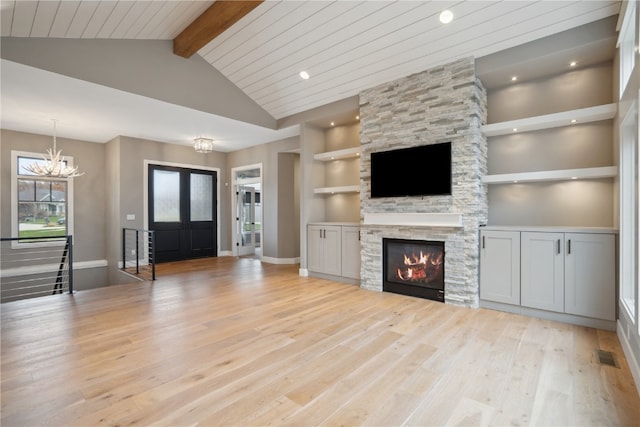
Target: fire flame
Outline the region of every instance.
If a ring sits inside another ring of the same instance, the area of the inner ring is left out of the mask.
[[[404,265],[408,267],[404,271],[398,267],[397,271],[397,275],[401,280],[408,281],[413,281],[424,280],[436,275],[442,262],[443,253],[441,252],[436,256],[430,253],[424,254],[422,250],[418,256],[414,253],[409,256],[407,254],[403,254],[404,260]]]

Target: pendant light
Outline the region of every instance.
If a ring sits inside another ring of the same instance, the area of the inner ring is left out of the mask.
[[[61,150],[57,150],[56,139],[56,126],[57,120],[53,120],[53,148],[49,148],[46,155],[42,155],[43,162],[35,162],[23,167],[28,171],[36,175],[44,177],[61,178],[72,178],[80,176],[84,174],[78,170],[77,166],[73,167],[68,165],[61,154]]]

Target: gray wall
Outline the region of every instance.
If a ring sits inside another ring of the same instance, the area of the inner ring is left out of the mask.
[[[63,155],[71,156],[84,175],[74,179],[74,231],[74,261],[90,261],[106,259],[105,241],[107,216],[105,198],[106,177],[104,159],[106,150],[104,145],[62,138],[57,138],[57,147],[61,150]],[[5,130],[1,130],[0,147],[0,229],[2,237],[12,237],[11,222],[11,150],[43,153],[52,146],[52,137]],[[102,286],[107,283],[103,269],[93,269],[101,272],[78,270],[76,278],[76,289],[83,289]]]
[[[615,182],[610,179],[595,179],[564,182],[551,182],[490,185],[488,191],[489,209],[488,224],[495,225],[574,226],[597,227],[614,227]],[[598,122],[524,133],[517,133],[489,138],[488,165],[489,174],[496,174],[609,166],[614,164],[613,120]],[[613,81],[613,67],[610,62],[533,81],[514,84],[488,92],[488,122],[493,123],[610,103],[614,101],[612,85],[601,83]]]
[[[263,256],[273,258],[293,258],[299,255],[290,248],[297,238],[293,228],[298,226],[290,223],[283,227],[280,221],[280,209],[283,209],[282,215],[295,218],[291,214],[295,205],[295,181],[287,181],[294,178],[295,163],[289,158],[280,154],[299,148],[300,142],[299,137],[294,137],[270,143],[228,153],[227,165],[229,175],[232,168],[255,164],[262,163],[262,178],[263,186],[262,190],[263,228],[262,242]],[[227,239],[231,243],[231,227],[227,225]],[[231,205],[227,206],[227,217],[231,218]],[[232,177],[229,176],[228,181],[230,186]]]
[[[198,153],[191,147],[120,136],[107,144],[106,168],[109,172],[109,177],[114,180],[112,184],[117,186],[118,190],[110,190],[108,203],[118,207],[107,220],[110,233],[107,237],[108,257],[110,269],[110,283],[121,283],[128,280],[117,272],[117,265],[120,258],[121,232],[122,228],[145,228],[144,193],[144,166],[145,160],[152,162],[167,162],[197,169],[198,167],[219,168],[218,182],[220,183],[220,192],[218,196],[220,215],[218,219],[220,234],[220,244],[219,251],[229,251],[230,247],[228,236],[229,220],[228,213],[229,195],[224,185],[228,180],[226,162],[227,154],[216,152],[205,154]],[[135,220],[127,220],[127,214],[135,214]]]
[[[172,40],[116,40],[94,39],[55,39],[2,37],[1,42],[1,55],[4,59],[148,97],[273,129],[276,129],[276,120],[218,71],[197,54],[188,59],[173,54]]]

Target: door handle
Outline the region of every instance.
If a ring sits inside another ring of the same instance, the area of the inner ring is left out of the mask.
[[[561,253],[561,249],[560,244],[561,246],[561,241],[559,238],[557,241],[557,254],[560,254]]]
[[[485,236],[482,236],[482,248],[485,249]]]
[[[568,255],[572,254],[571,253],[571,241],[572,240],[568,239],[567,244],[568,251]]]

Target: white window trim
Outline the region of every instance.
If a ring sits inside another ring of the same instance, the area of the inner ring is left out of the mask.
[[[18,171],[17,169],[18,157],[26,157],[41,158],[43,154],[39,153],[11,150],[11,229],[12,237],[19,237],[18,204],[17,184],[18,180]],[[66,179],[67,183],[67,198],[66,215],[67,235],[73,235],[74,214],[73,205],[74,198],[73,179]],[[30,247],[49,247],[62,246],[66,243],[62,241],[32,242],[28,243],[17,241],[12,241],[12,248],[16,249]],[[69,166],[73,166],[73,157],[67,156],[63,156]],[[32,179],[34,177],[30,175],[23,175]]]

